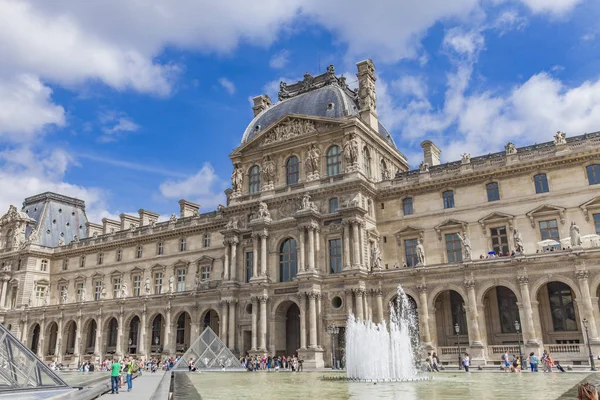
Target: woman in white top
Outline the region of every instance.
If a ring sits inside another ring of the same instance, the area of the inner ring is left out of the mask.
[[[469,372],[469,368],[470,360],[468,353],[465,353],[463,359],[463,365],[465,369],[466,372]]]

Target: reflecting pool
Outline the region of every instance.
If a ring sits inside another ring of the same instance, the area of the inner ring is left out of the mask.
[[[546,400],[554,400],[589,375],[587,373],[554,373],[550,374],[538,373],[524,373],[520,374],[496,372],[482,373],[442,373],[433,375],[434,381],[403,383],[351,383],[343,381],[322,380],[322,376],[345,376],[345,374],[310,372],[303,373],[280,372],[235,373],[219,372],[207,373],[190,373],[189,378],[204,400],[216,400],[240,398],[248,399],[275,400],[294,398],[314,400],[321,399],[335,400],[353,399],[452,400],[476,399],[480,400],[493,399],[527,400],[542,397]]]

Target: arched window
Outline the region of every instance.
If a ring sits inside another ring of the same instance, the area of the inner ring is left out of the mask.
[[[549,188],[548,184],[547,175],[543,173],[542,174],[538,174],[534,176],[534,179],[536,194],[545,193],[549,192]]]
[[[500,200],[499,189],[498,183],[497,182],[487,183],[486,188],[487,192],[488,202],[496,201]]]
[[[151,344],[153,347],[154,352],[158,352],[158,348],[161,344],[162,340],[161,336],[162,324],[162,317],[159,313],[154,319],[152,323],[152,335]]]
[[[443,201],[444,209],[454,208],[455,207],[454,198],[454,191],[451,190],[443,192]]]
[[[297,156],[290,156],[286,162],[286,185],[292,185],[298,183],[299,179],[299,164]]]
[[[363,152],[363,168],[364,172],[367,177],[371,177],[371,160],[370,153],[367,147],[364,147]]]
[[[249,186],[249,193],[251,194],[258,193],[260,190],[260,169],[258,165],[255,165],[250,168],[248,175],[249,179],[248,178]]]
[[[333,198],[329,199],[329,213],[334,213],[338,211],[339,204],[338,199],[339,198]]]
[[[571,288],[563,282],[549,282],[547,285],[548,294],[554,331],[577,331],[577,327],[576,316],[574,308],[574,297]]]
[[[387,166],[385,160],[382,158],[380,162],[380,169],[381,179],[384,180],[386,179],[387,170]]]
[[[118,327],[118,323],[116,318],[112,318],[109,324],[108,346],[111,347],[115,347],[117,344]]]
[[[586,168],[589,182],[590,185],[596,184],[600,184],[600,165],[598,164],[593,164],[595,165],[591,165]]]
[[[182,313],[179,317],[177,321],[176,338],[176,344],[179,345],[184,345],[185,343],[185,326],[186,314]]]
[[[328,149],[326,154],[327,172],[327,176],[335,176],[341,174],[342,162],[341,156],[341,152],[339,146],[333,145]]]
[[[284,241],[281,245],[280,250],[280,282],[290,281],[296,276],[297,272],[297,255],[296,242],[294,238],[289,238]]]

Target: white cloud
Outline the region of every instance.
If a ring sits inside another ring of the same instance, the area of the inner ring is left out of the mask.
[[[131,118],[124,113],[113,111],[108,111],[99,113],[99,121],[101,125],[101,130],[103,134],[99,137],[99,142],[112,142],[116,140],[125,133],[130,132],[135,132],[139,130],[140,126],[134,122]]]
[[[227,183],[219,178],[214,169],[209,163],[205,163],[201,169],[195,174],[180,180],[168,180],[159,185],[160,192],[166,199],[184,199],[201,204],[202,208],[215,208],[217,205],[225,202],[225,197],[223,192],[227,186]]]
[[[285,67],[289,62],[289,60],[290,52],[286,49],[282,49],[282,50],[272,56],[269,62],[269,66],[272,68],[277,69],[281,69]]]
[[[220,85],[227,91],[229,95],[233,95],[235,93],[236,89],[236,88],[233,82],[228,79],[224,77],[223,77],[219,79],[219,81]]]
[[[443,45],[457,53],[469,57],[476,57],[479,52],[483,47],[485,42],[482,34],[477,31],[465,31],[461,28],[456,27],[447,31],[443,41]]]
[[[531,11],[535,13],[547,13],[557,15],[563,15],[571,11],[578,5],[583,2],[580,0],[521,0],[523,4],[530,8]]]
[[[527,24],[527,19],[519,14],[517,10],[506,10],[500,14],[492,24],[490,27],[498,31],[500,36],[501,36],[510,31],[515,30],[522,30]]]

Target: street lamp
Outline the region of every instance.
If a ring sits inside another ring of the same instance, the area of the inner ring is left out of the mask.
[[[458,356],[458,366],[459,370],[462,369],[461,366],[461,353],[459,336],[460,328],[457,322],[454,327],[456,334],[457,338]]]
[[[588,347],[590,361],[591,371],[596,371],[593,355],[589,338],[588,329],[588,321],[585,317],[582,321],[584,326],[586,335],[586,339]]]
[[[523,371],[524,370],[523,365],[524,367],[524,362],[521,347],[521,333],[520,328],[521,328],[520,324],[518,320],[516,320],[514,324],[518,338],[519,356],[520,357],[521,371]],[[527,370],[527,368],[524,369]]]
[[[339,333],[339,328],[335,326],[335,322],[333,321],[331,326],[327,327],[327,332],[330,336],[331,340],[332,356],[332,369],[336,369],[336,361],[335,348],[335,344],[337,336]]]

